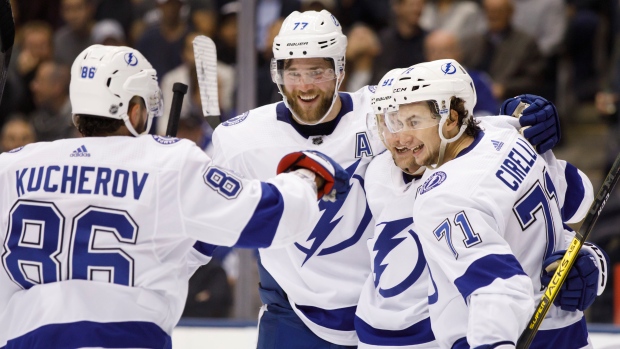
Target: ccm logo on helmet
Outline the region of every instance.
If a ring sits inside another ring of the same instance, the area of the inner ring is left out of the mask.
[[[131,52],[124,54],[124,56],[125,62],[130,66],[136,66],[138,63],[138,58]]]
[[[406,91],[408,89],[406,88],[397,88],[395,89],[394,89],[393,93],[394,91],[394,93]]]
[[[303,46],[308,45],[308,42],[301,42],[297,43],[289,43],[286,45],[287,47],[292,46]]]

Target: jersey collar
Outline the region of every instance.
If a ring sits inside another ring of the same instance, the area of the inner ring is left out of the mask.
[[[353,102],[350,94],[346,93],[338,93],[341,100],[341,108],[337,116],[334,120],[316,125],[299,125],[293,118],[291,112],[285,105],[283,102],[278,103],[276,107],[276,112],[277,120],[290,124],[300,135],[307,139],[312,136],[326,135],[330,135],[335,129],[342,117],[353,110]]]

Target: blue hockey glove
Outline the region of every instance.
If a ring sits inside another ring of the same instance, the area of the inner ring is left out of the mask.
[[[349,181],[349,175],[339,164],[327,156],[319,152],[311,150],[292,152],[284,156],[278,165],[277,169],[277,173],[289,172],[299,168],[308,169],[325,180],[324,185],[317,190],[319,199],[322,198],[327,201],[333,201],[343,199],[347,194],[350,188]]]
[[[595,298],[603,292],[606,284],[609,259],[605,252],[600,249],[595,245],[590,243],[585,243],[578,255],[577,259],[571,269],[554,302],[555,305],[566,311],[585,310],[594,302]],[[541,277],[541,283],[546,286],[550,282],[555,270],[547,271],[544,269],[554,262],[561,260],[566,251],[562,250],[554,253],[545,260],[543,264],[543,273]]]
[[[559,141],[561,136],[559,116],[555,107],[552,103],[541,97],[530,94],[525,94],[505,100],[500,109],[500,115],[510,115],[519,118],[519,122],[522,127],[521,131],[523,135],[531,144],[535,146],[537,151],[541,154],[553,148]]]

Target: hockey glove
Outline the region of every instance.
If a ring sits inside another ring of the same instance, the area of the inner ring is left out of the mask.
[[[541,97],[530,94],[525,94],[505,100],[500,109],[500,115],[510,115],[519,118],[519,122],[522,127],[521,131],[523,135],[531,144],[535,146],[537,151],[541,154],[553,148],[559,141],[561,136],[559,116],[555,107],[552,103]]]
[[[324,179],[325,181],[324,185],[317,190],[318,198],[322,198],[326,201],[333,201],[343,199],[347,194],[350,188],[349,181],[349,175],[339,164],[327,156],[319,152],[310,150],[289,153],[283,157],[278,165],[277,170],[278,174],[295,170],[299,168],[308,169]]]
[[[606,284],[609,259],[605,252],[592,243],[585,243],[580,251],[576,260],[558,294],[554,302],[555,305],[566,311],[585,310],[594,302],[595,298],[603,292]],[[551,264],[562,259],[566,251],[562,250],[554,253],[545,260],[543,264],[543,273],[541,277],[541,283],[546,287],[551,280],[555,270],[547,271],[546,268]]]

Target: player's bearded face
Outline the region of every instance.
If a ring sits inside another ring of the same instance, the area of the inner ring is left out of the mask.
[[[408,129],[395,133],[385,133],[386,146],[391,153],[396,165],[404,171],[411,174],[418,170],[420,166],[427,166],[436,163],[438,158],[440,141],[437,125],[416,129]],[[427,117],[430,124],[434,124],[434,117],[425,101],[400,106],[399,112],[404,115],[416,115],[418,122],[423,122]]]
[[[312,78],[306,76],[317,70],[333,72],[331,63],[321,58],[310,58],[306,59],[294,59],[292,64],[285,70],[298,72],[301,80],[293,85],[285,82],[283,92],[292,111],[305,122],[314,123],[321,120],[329,110],[333,102],[337,79],[333,78],[325,81],[316,82],[312,82]]]

